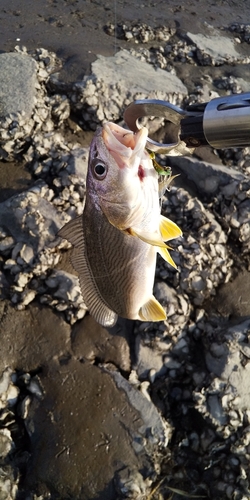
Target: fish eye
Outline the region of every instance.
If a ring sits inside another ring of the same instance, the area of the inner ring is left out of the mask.
[[[96,159],[93,165],[93,173],[98,180],[102,180],[106,177],[108,169],[106,164],[101,161],[102,160]]]

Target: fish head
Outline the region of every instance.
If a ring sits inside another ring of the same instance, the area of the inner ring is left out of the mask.
[[[157,211],[159,211],[158,196],[158,176],[153,166],[151,158],[145,149],[148,132],[144,126],[136,133],[123,128],[116,124],[109,122],[98,130],[93,139],[90,149],[87,182],[87,192],[96,206],[103,212],[111,224],[119,229],[124,230],[139,224],[142,218],[146,218],[145,211],[153,211],[153,205],[157,204]]]

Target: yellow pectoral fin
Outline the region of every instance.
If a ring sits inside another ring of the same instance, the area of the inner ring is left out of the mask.
[[[177,267],[170,254],[167,249],[168,248],[160,248],[160,246],[157,250],[165,261],[166,261],[176,269],[177,269]]]
[[[163,240],[166,241],[182,236],[182,232],[181,230],[174,222],[167,218],[161,215],[160,218],[160,230],[162,237]]]
[[[154,233],[149,233],[142,231],[138,229],[134,230],[135,229],[131,228],[129,230],[130,235],[136,236],[143,241],[151,245],[164,248],[167,248],[167,246],[162,239],[161,240],[160,234]]]
[[[166,314],[163,308],[153,295],[152,296],[148,302],[141,307],[138,314],[141,321],[161,321],[166,319]]]

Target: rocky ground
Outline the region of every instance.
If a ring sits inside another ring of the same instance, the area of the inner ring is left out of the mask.
[[[250,424],[249,360],[250,356],[249,252],[250,232],[250,148],[215,151],[209,148],[199,149],[190,157],[159,157],[159,162],[170,165],[174,173],[181,173],[163,198],[162,212],[182,228],[184,237],[173,243],[177,273],[158,257],[154,294],[167,310],[168,320],[155,324],[120,320],[114,328],[107,330],[97,325],[88,313],[82,300],[77,279],[69,261],[70,245],[57,237],[58,228],[83,211],[89,142],[96,126],[109,119],[121,123],[124,109],[134,98],[154,96],[184,107],[191,103],[203,102],[222,94],[249,91],[250,33],[245,2],[197,2],[181,4],[174,1],[139,5],[129,2],[102,5],[97,2],[52,2],[32,4],[31,17],[11,0],[0,8],[2,50],[8,52],[0,54],[0,323],[0,499],[60,499],[89,500],[210,498],[243,500],[249,498]],[[160,120],[149,121],[150,132],[162,140],[165,131]]]

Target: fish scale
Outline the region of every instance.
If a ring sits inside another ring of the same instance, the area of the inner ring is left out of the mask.
[[[95,269],[94,278],[100,292],[103,297],[108,297],[107,303],[109,307],[113,307],[118,315],[127,315],[132,305],[138,303],[138,296],[143,297],[144,293],[143,289],[153,285],[154,275],[154,266],[152,267],[153,271],[150,276],[145,277],[144,266],[148,259],[150,253],[153,265],[156,258],[156,250],[148,244],[121,231],[110,224],[105,216],[92,218],[91,232],[90,230],[87,235],[84,229],[87,247],[93,250],[89,252],[87,249],[87,256],[91,269]],[[83,219],[87,227],[90,227],[87,223],[93,213],[93,208],[90,204],[86,204],[86,212]],[[98,264],[96,263],[98,254]]]

